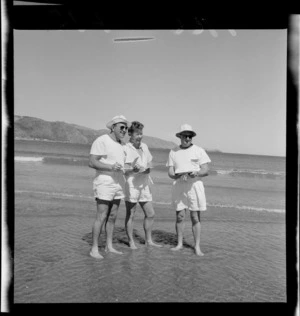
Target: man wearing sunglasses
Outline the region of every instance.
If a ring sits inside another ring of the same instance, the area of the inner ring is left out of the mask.
[[[167,164],[169,177],[175,180],[172,187],[172,204],[176,211],[176,220],[177,246],[171,249],[176,251],[182,249],[183,245],[183,238],[184,222],[186,210],[189,210],[192,224],[192,229],[195,242],[194,248],[196,255],[201,256],[203,254],[200,248],[200,211],[206,211],[206,200],[204,188],[201,178],[207,176],[209,170],[208,163],[211,161],[204,149],[193,144],[192,140],[196,135],[191,126],[187,124],[183,124],[176,135],[181,141],[181,145],[170,151],[170,152]]]
[[[123,140],[130,124],[123,115],[115,116],[106,126],[111,132],[99,137],[93,142],[90,153],[89,167],[94,168],[96,173],[93,183],[94,196],[96,200],[97,210],[96,220],[95,220],[92,231],[93,241],[90,255],[98,260],[104,257],[99,253],[98,246],[98,240],[104,223],[106,228],[106,246],[105,251],[120,254],[121,252],[113,248],[112,237],[120,202],[124,197],[124,189],[125,185],[124,170],[125,155],[123,147],[124,143]]]

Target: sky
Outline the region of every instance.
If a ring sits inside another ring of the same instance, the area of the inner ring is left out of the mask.
[[[192,143],[207,149],[217,149],[224,152],[265,155],[285,156],[286,146],[286,80],[287,58],[287,30],[244,30],[205,30],[199,34],[190,30],[179,31],[167,30],[14,30],[14,115],[31,116],[50,121],[62,121],[95,129],[104,129],[107,122],[115,115],[124,115],[129,121],[138,120],[144,124],[144,135],[157,137],[179,144],[179,139],[174,135],[179,131],[182,124],[190,124],[197,134]],[[114,42],[114,38],[131,37],[133,36],[154,38],[148,41],[128,42]]]

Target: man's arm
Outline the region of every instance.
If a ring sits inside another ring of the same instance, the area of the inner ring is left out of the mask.
[[[181,175],[175,175],[174,167],[172,166],[170,166],[168,172],[168,174],[170,178],[175,180],[181,177]]]
[[[200,164],[200,169],[199,171],[195,171],[189,174],[189,176],[193,178],[196,177],[204,177],[209,175],[209,168],[208,163],[206,163],[201,165]]]
[[[105,156],[98,155],[94,155],[90,154],[89,163],[89,167],[97,170],[108,171],[117,171],[122,169],[122,165],[116,162],[115,164],[110,164],[100,161],[101,158]]]

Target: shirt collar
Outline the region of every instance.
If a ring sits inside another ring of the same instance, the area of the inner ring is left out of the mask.
[[[183,150],[186,150],[192,147],[193,146],[192,142],[189,147],[184,147],[186,148],[182,147],[181,146],[180,144],[179,147],[179,148]]]
[[[143,151],[142,143],[139,148],[137,148],[130,142],[128,142],[129,146],[130,146],[134,149],[136,150],[139,149]]]

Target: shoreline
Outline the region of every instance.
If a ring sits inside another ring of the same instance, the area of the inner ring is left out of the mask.
[[[225,207],[209,206],[209,204],[206,211],[200,211],[200,216],[205,220],[231,220],[236,221],[251,220],[255,219],[259,220],[268,221],[268,219],[272,219],[276,222],[284,222],[286,217],[286,212],[273,212],[264,210],[242,209],[238,209],[231,207]],[[45,195],[46,192],[22,191],[15,190],[16,203],[17,205],[17,196],[23,197],[26,201],[36,199],[39,203],[47,205],[50,203],[57,207],[60,205],[68,205],[68,203],[74,203],[76,206],[71,213],[75,216],[79,214],[82,215],[81,208],[88,209],[88,214],[96,214],[96,203],[92,196],[72,196],[74,195],[56,196],[51,194]],[[160,219],[166,221],[175,219],[176,215],[176,211],[172,208],[171,203],[162,203],[153,201],[153,206],[156,213],[156,220]],[[124,200],[121,199],[118,216],[125,217],[126,211]],[[136,218],[143,217],[143,212],[139,204],[137,203]],[[68,211],[64,214],[67,216],[71,214]],[[187,211],[186,218],[189,218],[189,211]],[[43,197],[41,200],[41,194]]]

